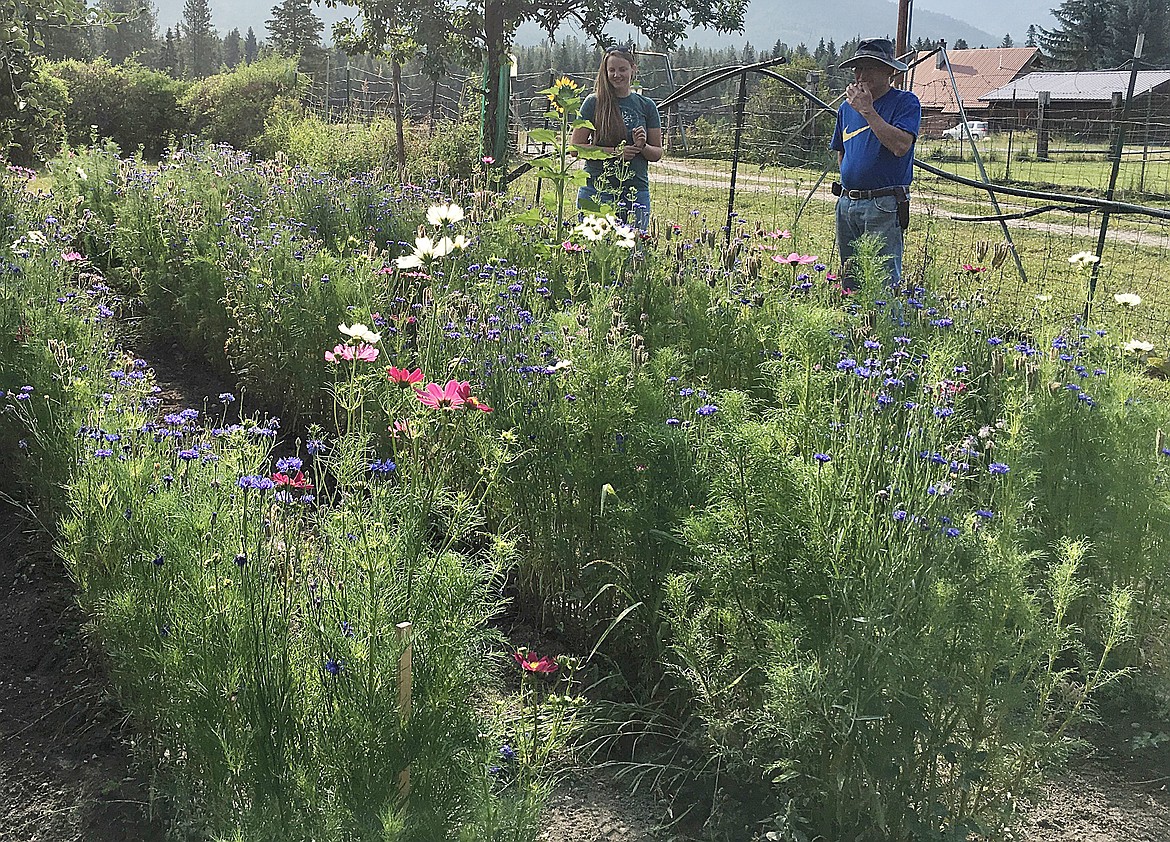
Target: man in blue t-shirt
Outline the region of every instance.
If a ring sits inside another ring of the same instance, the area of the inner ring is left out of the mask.
[[[913,169],[913,151],[921,120],[921,103],[913,93],[891,87],[893,74],[909,67],[895,57],[893,42],[884,38],[862,39],[854,56],[839,66],[853,68],[855,81],[846,88],[846,99],[839,108],[831,148],[838,152],[841,182],[833,188],[839,197],[836,209],[837,240],[843,264],[842,281],[844,289],[856,289],[856,281],[850,265],[856,239],[865,234],[879,235],[884,243],[881,253],[885,257],[892,287],[901,284],[904,227],[908,224],[909,187]]]

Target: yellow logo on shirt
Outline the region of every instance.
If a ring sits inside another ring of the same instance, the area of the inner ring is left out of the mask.
[[[868,129],[869,125],[865,125],[853,131],[843,130],[842,141],[847,141],[853,137]]]

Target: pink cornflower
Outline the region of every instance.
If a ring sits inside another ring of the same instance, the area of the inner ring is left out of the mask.
[[[465,403],[459,381],[449,380],[445,386],[440,386],[436,383],[431,383],[416,394],[421,403],[429,408],[436,409],[453,410],[462,408]]]
[[[390,366],[387,370],[388,379],[403,389],[410,388],[421,382],[423,378],[423,374],[420,368],[417,368],[412,371],[407,369]]]

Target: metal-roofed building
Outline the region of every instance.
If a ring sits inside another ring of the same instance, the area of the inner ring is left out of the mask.
[[[1057,72],[1039,71],[1015,79],[980,96],[987,105],[988,118],[1002,122],[1013,122],[1022,128],[1036,122],[1039,93],[1048,91],[1049,99],[1044,116],[1052,131],[1071,138],[1100,139],[1109,137],[1111,126],[1119,119],[1130,76],[1130,70]],[[1130,125],[1146,123],[1149,140],[1160,143],[1170,141],[1170,128],[1166,125],[1170,114],[1170,70],[1144,70],[1137,73],[1133,101],[1130,107]]]
[[[959,111],[955,87],[970,119],[986,120],[990,105],[982,96],[1033,72],[1041,61],[1041,54],[1036,47],[1014,47],[1008,48],[949,50],[947,54],[955,80],[954,88],[946,68],[938,59],[925,61],[914,68],[909,79],[910,89],[918,96],[923,108],[922,134],[926,136],[937,135],[947,128],[957,123]]]

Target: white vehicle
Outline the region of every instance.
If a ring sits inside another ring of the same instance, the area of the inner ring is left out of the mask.
[[[989,133],[987,123],[983,121],[977,121],[971,120],[966,123],[972,138],[976,140],[983,139]],[[962,139],[965,135],[963,123],[943,131],[944,137],[955,139]]]

